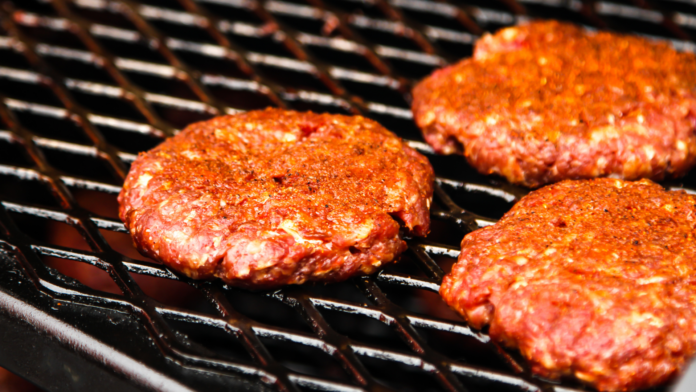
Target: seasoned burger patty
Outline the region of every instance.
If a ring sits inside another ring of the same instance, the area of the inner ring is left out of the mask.
[[[440,292],[445,301],[477,328],[489,325],[491,338],[516,348],[530,361],[534,372],[550,379],[569,374],[603,391],[635,390],[656,385],[674,376],[696,350],[696,198],[683,192],[668,191],[648,180],[629,182],[616,179],[596,179],[580,181],[566,181],[532,192],[518,203],[496,224],[471,233],[464,238],[458,262],[444,279]]]
[[[360,117],[295,112],[270,109],[217,118],[194,124],[149,152],[140,154],[132,166],[119,197],[121,218],[130,231],[136,246],[141,252],[188,276],[198,279],[217,277],[232,285],[257,289],[314,281],[339,281],[358,274],[369,274],[393,260],[407,247],[399,234],[399,221],[415,235],[426,235],[429,229],[429,212],[434,174],[428,161],[376,122]]]
[[[463,153],[470,164],[483,174],[501,174],[511,182],[533,187],[562,180],[611,176],[627,179],[651,178],[657,180],[684,175],[696,162],[696,56],[690,53],[678,53],[666,44],[635,37],[602,32],[589,32],[572,25],[555,22],[534,22],[529,24],[504,29],[493,35],[486,35],[476,43],[474,57],[435,72],[414,88],[412,107],[415,119],[426,139],[436,151],[447,154]]]

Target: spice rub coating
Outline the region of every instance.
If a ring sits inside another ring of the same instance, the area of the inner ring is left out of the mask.
[[[484,35],[476,44],[473,57],[435,72],[414,87],[412,109],[416,121],[428,143],[438,152],[447,154],[460,153],[481,173],[502,175],[511,182],[533,187],[562,180],[611,176],[630,180],[644,178],[659,180],[684,175],[696,161],[696,55],[689,53],[679,53],[665,43],[652,42],[642,38],[605,32],[589,32],[577,26],[550,21],[540,21],[501,30],[494,35]]]
[[[668,191],[648,180],[629,182],[615,179],[568,180],[534,191],[520,201],[496,224],[471,233],[463,239],[458,262],[444,279],[439,292],[448,305],[460,313],[477,329],[490,324],[490,337],[508,346],[517,347],[530,362],[533,372],[550,379],[569,374],[603,391],[633,390],[647,388],[668,380],[681,370],[696,350],[696,198],[681,191]]]
[[[192,278],[199,279],[218,277],[232,285],[255,289],[271,288],[308,281],[338,282],[354,275],[373,273],[407,248],[399,232],[399,221],[414,235],[423,236],[429,232],[429,209],[432,197],[434,173],[428,161],[379,124],[363,117],[307,113],[268,109],[195,123],[151,151],[140,154],[132,166],[119,197],[121,219],[130,231],[136,246],[141,252]]]

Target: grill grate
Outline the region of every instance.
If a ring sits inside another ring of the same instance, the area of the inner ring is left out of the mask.
[[[248,380],[244,387],[286,391],[315,390],[346,391],[365,390],[474,391],[478,390],[573,391],[577,383],[552,384],[530,376],[522,360],[491,343],[486,333],[473,331],[436,299],[440,280],[458,255],[458,244],[464,234],[492,223],[526,192],[499,179],[479,176],[460,157],[435,156],[413,124],[408,104],[412,83],[439,67],[471,54],[477,35],[535,17],[552,17],[599,28],[636,33],[672,42],[679,50],[695,51],[696,4],[689,0],[649,1],[508,0],[459,2],[410,0],[182,0],[178,2],[158,0],[28,0],[0,3],[0,251],[10,257],[3,261],[0,288],[51,316],[67,319],[66,312],[80,313],[71,324],[105,342],[129,335],[117,348],[164,375],[190,387],[237,385],[234,380]],[[136,153],[152,147],[190,122],[225,114],[268,106],[363,115],[380,122],[430,158],[437,172],[432,233],[426,240],[412,239],[401,262],[377,275],[330,286],[293,287],[266,293],[247,293],[216,282],[198,282],[178,277],[157,264],[137,255],[127,242],[126,230],[115,215],[115,197]],[[50,374],[26,376],[41,385],[51,385]],[[81,275],[79,267],[104,278],[99,285]],[[668,186],[687,189],[694,181],[694,175]],[[171,294],[161,294],[152,281],[160,281]],[[105,319],[112,320],[112,327],[102,327]],[[172,299],[171,290],[183,293]]]

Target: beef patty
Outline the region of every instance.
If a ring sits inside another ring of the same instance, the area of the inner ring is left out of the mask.
[[[490,324],[490,337],[508,346],[517,347],[530,362],[533,372],[549,378],[570,374],[604,392],[647,388],[669,379],[681,369],[696,350],[696,198],[681,191],[668,191],[648,180],[629,183],[615,178],[562,182],[534,191],[520,201],[496,224],[471,233],[463,239],[458,262],[444,279],[440,292],[445,301],[478,329]]]
[[[358,274],[369,274],[393,260],[407,247],[400,234],[400,222],[415,235],[426,235],[429,229],[429,208],[432,196],[433,171],[427,159],[406,145],[396,136],[375,122],[361,117],[294,112],[269,109],[195,123],[151,151],[139,155],[129,173],[119,198],[121,218],[130,231],[136,246],[142,253],[186,275],[197,279],[217,277],[232,285],[256,289],[314,281],[339,281]]]
[[[474,57],[435,72],[414,88],[412,107],[415,119],[429,144],[439,153],[463,153],[470,164],[483,174],[501,174],[511,182],[533,187],[562,180],[611,176],[627,179],[650,178],[656,180],[684,175],[696,161],[696,55],[677,52],[667,45],[632,36],[586,31],[573,25],[554,22],[533,22],[485,36],[476,43]]]

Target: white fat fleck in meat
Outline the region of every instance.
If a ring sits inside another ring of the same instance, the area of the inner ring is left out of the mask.
[[[250,271],[250,269],[248,263],[247,263],[243,265],[240,265],[235,274],[238,277],[245,277],[249,275]]]
[[[604,156],[600,156],[597,160],[596,165],[596,171],[595,175],[597,175],[601,174],[601,171],[606,167],[607,163],[608,163],[606,158]]]
[[[196,217],[197,213],[196,214],[196,210],[191,210],[191,211],[188,215],[184,220],[184,222],[189,222]]]
[[[198,160],[202,157],[195,151],[190,150],[187,150],[180,152],[180,154],[191,160]]]
[[[648,160],[652,160],[655,155],[655,150],[652,146],[646,145],[644,147],[643,145],[643,150],[645,153]]]
[[[645,278],[641,278],[636,280],[636,283],[640,285],[662,282],[667,279],[663,276],[653,276],[651,277]]]
[[[270,253],[266,257],[259,260],[257,260],[256,267],[256,269],[263,269],[274,266],[278,262],[278,258],[272,257],[274,253]]]
[[[374,227],[373,220],[369,219],[361,224],[355,226],[349,239],[355,240],[356,242],[367,238],[372,231]]]
[[[487,132],[487,128],[482,122],[476,121],[478,122],[474,122],[469,126],[468,133],[472,135],[472,137],[475,136],[479,136]],[[459,121],[455,119],[454,119],[453,121]]]
[[[149,181],[154,177],[148,173],[143,173],[138,179],[135,185],[135,187],[140,188],[144,188],[148,186]]]
[[[513,40],[517,37],[519,32],[518,28],[512,27],[508,28],[506,28],[499,32],[499,33],[505,41],[511,41]]]
[[[188,239],[189,235],[182,231],[176,230],[168,233],[165,237],[168,240],[170,240],[176,243],[178,242],[182,242]]]
[[[526,287],[528,284],[526,280],[519,280],[515,282],[510,286],[511,291],[512,290],[516,290],[520,288]]]
[[[590,138],[591,141],[597,143],[608,139],[617,138],[620,136],[616,128],[612,126],[605,127],[601,127],[596,129],[591,133]]]
[[[201,254],[190,254],[188,258],[189,261],[193,264],[194,264],[196,268],[200,267],[205,264],[208,260],[210,256],[209,254],[205,253]]]
[[[215,138],[228,141],[234,143],[238,143],[240,140],[244,143],[248,143],[248,141],[242,134],[238,133],[234,130],[230,129],[221,129],[219,128],[214,130]],[[251,130],[251,124],[245,124],[246,130]],[[238,146],[243,150],[246,150],[242,144]]]
[[[402,143],[400,140],[396,139],[387,139],[382,142],[382,147],[394,152],[397,151],[401,152],[402,148]]]
[[[215,129],[214,134],[216,138],[221,139],[229,139],[229,137],[227,137],[227,132],[224,131],[224,130],[217,128],[219,129]]]
[[[293,134],[289,133],[285,133],[282,137],[281,141],[282,140],[284,142],[293,142],[297,140],[297,136]]]
[[[399,205],[401,201],[403,201],[406,196],[404,190],[406,186],[406,182],[403,178],[394,184],[390,186],[389,185],[385,186],[385,190],[387,198],[387,204],[395,205]]]
[[[415,193],[410,193],[410,195],[408,198],[408,204],[410,205],[414,205],[418,202],[420,194],[419,196],[419,194],[414,192]]]
[[[421,119],[421,121],[426,127],[434,122],[436,118],[436,114],[432,111],[429,111],[425,112]],[[455,78],[461,78],[461,75],[455,75]]]
[[[634,325],[641,323],[647,322],[649,325],[654,326],[659,328],[664,325],[664,321],[658,317],[651,313],[641,313],[634,310],[629,317],[629,322]]]
[[[298,231],[294,221],[290,220],[285,220],[277,227],[280,229],[291,235],[297,243],[305,243],[320,244],[323,242],[320,240],[309,240],[303,237]]]
[[[481,281],[485,281],[489,279],[497,277],[501,272],[507,269],[504,266],[500,265],[494,265],[489,268],[486,271],[481,277],[480,279]]]
[[[552,369],[556,367],[556,363],[553,357],[548,350],[544,346],[544,351],[541,356],[540,360],[544,367],[551,369]]]
[[[263,242],[259,241],[251,241],[247,244],[246,248],[246,252],[251,255],[257,254],[261,251],[263,246]]]
[[[162,212],[165,212],[164,208],[171,200],[171,198],[168,198],[158,204],[158,208],[162,210]]]
[[[495,125],[498,123],[498,119],[499,120],[497,115],[491,114],[486,117],[485,120],[486,125],[490,126]]]

